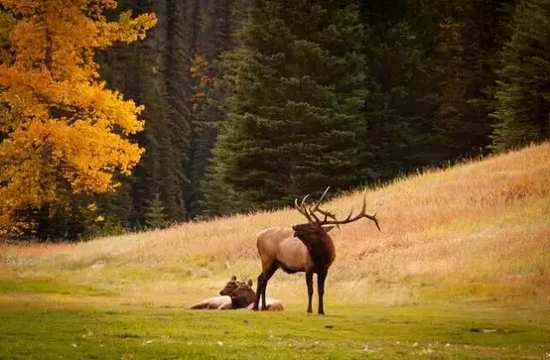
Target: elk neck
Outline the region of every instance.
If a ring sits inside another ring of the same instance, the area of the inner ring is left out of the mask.
[[[322,272],[327,270],[335,259],[335,249],[334,244],[331,238],[323,228],[309,225],[311,226],[298,228],[295,234],[304,244],[307,248],[314,264],[314,270],[317,272]]]
[[[335,250],[333,242],[330,236],[325,233],[320,242],[319,246],[314,247],[309,250],[311,256],[315,265],[315,270],[320,272],[328,270],[328,269],[334,260],[335,256]]]

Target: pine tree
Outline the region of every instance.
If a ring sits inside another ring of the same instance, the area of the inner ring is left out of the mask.
[[[145,224],[147,228],[160,229],[166,227],[167,223],[165,212],[165,207],[164,207],[159,193],[157,191],[149,202],[147,210],[145,214]]]
[[[477,155],[485,149],[490,142],[491,124],[489,101],[486,89],[494,82],[494,71],[501,44],[500,37],[504,28],[503,23],[507,18],[504,8],[511,1],[505,0],[469,0],[453,2],[449,4],[444,1],[439,5],[441,18],[439,26],[435,76],[437,80],[438,106],[436,114],[443,141],[438,147],[444,158],[453,160],[460,157]]]
[[[211,162],[212,150],[217,139],[217,130],[213,124],[224,120],[226,116],[213,103],[223,103],[224,95],[219,89],[212,86],[213,80],[221,76],[217,63],[223,53],[233,49],[236,44],[236,33],[238,26],[238,5],[236,0],[213,0],[208,7],[204,18],[205,22],[202,42],[192,68],[192,74],[195,79],[195,102],[193,106],[193,132],[190,155],[190,168],[189,175],[190,183],[187,200],[187,210],[190,217],[200,216],[204,209],[204,199],[203,190],[206,174]]]
[[[390,2],[383,1],[363,2],[361,10],[362,22],[371,24],[371,32],[364,48],[367,61],[367,93],[364,110],[367,132],[364,157],[365,167],[370,165],[372,180],[388,180],[401,173],[408,173],[424,166],[436,163],[438,159],[437,145],[439,133],[434,118],[436,91],[434,84],[434,77],[431,71],[434,67],[433,31],[436,27],[432,5],[427,6],[423,4],[415,5],[413,1]]]
[[[189,188],[188,168],[189,164],[189,151],[191,139],[191,112],[189,106],[192,95],[192,81],[189,71],[195,50],[191,44],[197,36],[192,33],[199,30],[191,25],[189,10],[192,4],[195,9],[198,2],[189,0],[167,0],[166,19],[166,33],[165,64],[164,69],[167,99],[169,107],[168,116],[170,132],[169,136],[177,162],[175,171],[178,177],[178,185],[180,193],[178,203],[187,219],[186,205]]]
[[[400,173],[409,173],[425,167],[436,166],[468,156],[477,155],[490,141],[489,97],[485,90],[493,81],[492,72],[495,66],[505,17],[502,10],[509,0],[459,0],[450,2],[445,0],[429,2],[418,0],[403,0],[391,2],[376,0],[362,3],[362,21],[371,25],[371,33],[365,48],[367,60],[368,90],[365,106],[365,114],[368,131],[366,141],[368,149],[365,162],[376,164],[372,177],[387,181]]]
[[[512,33],[511,38],[505,45],[502,54],[502,64],[498,72],[498,81],[495,94],[497,102],[496,110],[493,114],[497,122],[494,129],[492,150],[501,151],[515,147],[525,145],[533,141],[539,141],[550,138],[550,0],[521,0],[517,3],[513,16],[511,26]]]
[[[240,48],[224,57],[222,88],[226,96],[226,121],[223,126],[214,153],[211,187],[222,188],[222,193],[214,193],[210,190],[207,198],[214,207],[213,199],[237,195],[237,205],[230,204],[224,211],[238,210],[238,204],[256,208],[269,208],[291,204],[296,196],[321,190],[332,184],[335,188],[346,189],[364,182],[364,170],[359,167],[365,126],[361,112],[364,100],[364,60],[361,50],[364,39],[363,26],[359,23],[357,7],[350,5],[343,5],[338,1],[297,1],[289,2],[266,0],[255,2],[250,17],[244,25]],[[224,186],[230,190],[224,193]]]

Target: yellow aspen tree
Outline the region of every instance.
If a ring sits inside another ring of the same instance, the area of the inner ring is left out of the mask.
[[[117,7],[116,0],[0,0],[0,5],[17,19],[10,32],[9,40],[14,59],[0,65],[0,234],[15,230],[17,212],[24,209],[37,209],[46,204],[61,204],[76,193],[95,194],[113,190],[116,185],[114,175],[118,173],[128,175],[139,160],[144,150],[128,139],[131,135],[143,130],[143,122],[137,118],[143,109],[131,100],[125,100],[119,92],[107,89],[105,83],[99,79],[99,67],[94,60],[94,54],[118,42],[129,43],[145,37],[145,32],[156,24],[155,14],[146,14],[134,17],[128,12],[122,14],[117,21],[108,21],[103,12]]]

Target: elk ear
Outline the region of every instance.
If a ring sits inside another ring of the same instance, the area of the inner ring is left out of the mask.
[[[250,278],[247,283],[247,284],[250,288],[251,286],[252,288],[253,282]]]
[[[323,227],[323,228],[327,233],[335,227],[336,226],[331,226],[327,227]]]
[[[231,278],[231,281],[236,281],[237,279],[237,277],[233,275]]]

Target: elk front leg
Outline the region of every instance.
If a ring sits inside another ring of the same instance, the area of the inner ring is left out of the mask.
[[[314,291],[313,288],[313,272],[306,272],[306,281],[308,293],[308,306],[307,313],[312,313],[312,296]]]
[[[255,299],[253,308],[252,309],[252,310],[257,311],[259,306],[260,297],[262,292],[264,278],[264,274],[263,272],[258,276],[257,283],[257,287]]]
[[[325,281],[327,274],[326,270],[325,272],[318,273],[317,279],[318,285],[318,294],[319,298],[318,309],[318,314],[324,315],[323,298]]]
[[[266,297],[266,290],[268,282],[277,270],[279,268],[279,264],[275,261],[269,268],[263,275],[264,275],[262,290],[262,295],[261,293],[262,299],[262,303],[261,310],[267,310]]]

